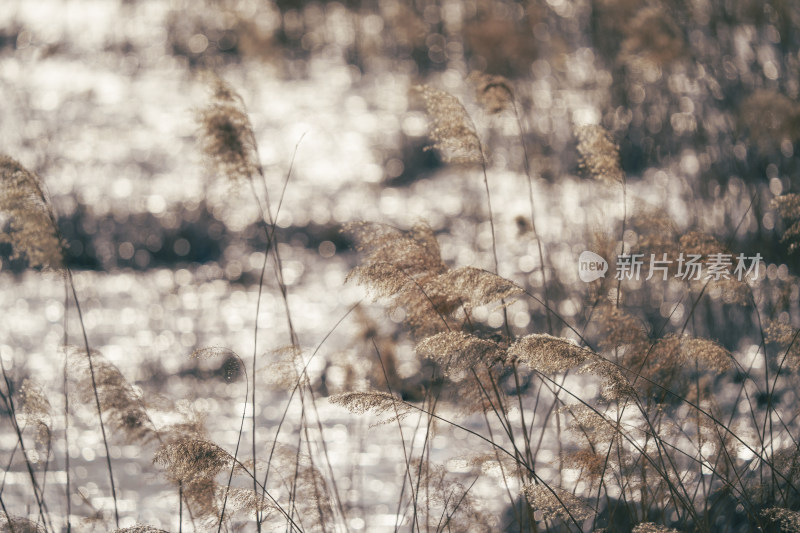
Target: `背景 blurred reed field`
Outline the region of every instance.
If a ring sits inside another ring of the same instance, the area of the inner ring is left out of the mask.
[[[797,253],[800,218],[797,175],[800,8],[789,2],[656,1],[605,0],[350,2],[128,0],[117,1],[8,2],[0,12],[0,152],[0,364],[0,465],[0,531],[800,531],[796,381],[800,367]],[[581,253],[607,265],[603,276],[579,273]]]

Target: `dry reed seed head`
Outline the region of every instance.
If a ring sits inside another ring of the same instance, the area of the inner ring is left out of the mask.
[[[580,373],[588,373],[599,377],[602,381],[602,386],[601,395],[605,400],[612,401],[636,397],[636,392],[630,382],[618,367],[609,361],[598,357],[593,357],[580,371]]]
[[[27,518],[10,516],[0,510],[0,533],[41,533],[46,532],[44,526],[28,519]]]
[[[48,269],[60,269],[63,265],[63,245],[59,238],[52,207],[44,192],[42,181],[38,176],[24,168],[21,164],[7,156],[0,156],[0,242],[10,243],[13,251],[12,258],[26,257],[30,266]]]
[[[587,479],[593,484],[597,481],[606,469],[606,455],[598,453],[588,448],[562,454],[561,459],[565,467],[580,470],[581,479]]]
[[[226,451],[212,442],[203,438],[187,437],[180,437],[160,446],[154,456],[153,462],[164,467],[170,480],[174,482],[195,483],[202,480],[211,480],[224,469],[230,468],[234,462],[233,457]]]
[[[658,65],[663,65],[679,59],[685,54],[685,45],[681,28],[667,12],[660,7],[644,7],[637,12],[633,19],[623,26],[623,30],[626,36],[621,45],[620,56],[623,61],[630,63],[638,62],[643,60],[650,61]]]
[[[778,345],[781,350],[776,360],[781,361],[784,357],[786,353],[786,363],[793,371],[800,371],[800,335],[798,335],[797,329],[788,324],[773,320],[769,320],[764,330],[765,340],[769,343]]]
[[[135,526],[127,527],[120,529],[116,529],[111,533],[170,533],[162,529],[158,529],[157,527],[140,525]]]
[[[433,144],[431,148],[436,149],[444,161],[460,164],[482,164],[484,159],[480,142],[474,125],[465,108],[455,96],[447,92],[425,85],[414,88],[420,94],[425,104],[427,114],[431,122],[429,137]]]
[[[303,351],[299,346],[289,345],[271,350],[266,358],[269,362],[269,365],[259,370],[265,377],[266,383],[271,387],[282,390],[295,388],[296,385],[304,386],[309,383],[309,376],[303,371],[304,367]]]
[[[628,313],[612,305],[603,305],[598,307],[595,316],[594,324],[597,329],[598,345],[605,350],[626,346],[636,349],[649,346],[650,342],[648,335],[641,321]]]
[[[580,365],[593,353],[578,346],[570,340],[556,337],[546,334],[531,334],[517,340],[508,350],[508,354],[511,359],[522,362],[537,371],[547,374],[563,372]]]
[[[719,372],[723,372],[729,370],[733,365],[734,360],[732,354],[726,349],[717,343],[708,339],[685,337],[682,339],[681,354],[684,361],[689,361],[696,360],[709,369]]]
[[[727,249],[714,237],[703,232],[697,231],[691,231],[680,237],[680,247],[681,251],[687,254],[694,254],[706,256],[713,254],[726,253]]]
[[[400,399],[389,393],[377,391],[366,391],[364,392],[349,392],[330,396],[329,400],[332,404],[341,406],[355,414],[363,414],[367,412],[373,412],[378,415],[389,414],[390,416],[372,425],[381,425],[401,420],[411,413],[411,407]]]
[[[251,513],[255,512],[266,513],[265,519],[278,509],[271,500],[250,489],[234,487],[228,489],[228,504],[233,513]],[[220,486],[220,491],[224,493],[224,488]]]
[[[387,225],[372,223],[358,222],[344,225],[343,231],[354,238],[357,250],[366,254],[363,265],[378,265],[385,264],[392,265],[395,270],[389,274],[395,276],[399,272],[404,273],[402,283],[406,282],[408,277],[415,277],[422,274],[427,275],[444,272],[447,268],[441,258],[440,249],[432,228],[425,222],[415,223],[411,229],[404,231]],[[380,270],[377,275],[381,275]]]
[[[247,371],[243,367],[243,363],[240,357],[232,350],[227,347],[206,347],[197,349],[189,356],[194,359],[215,359],[219,358],[223,359],[222,370],[225,380],[229,382],[235,381]]]
[[[800,477],[800,447],[791,444],[790,447],[779,449],[774,452],[772,460],[774,467],[791,481],[793,481]]]
[[[800,136],[800,105],[782,93],[774,90],[758,89],[746,98],[740,106],[740,121],[742,126],[749,131],[749,138],[755,142],[760,149],[768,149],[776,147],[785,140],[796,141]]]
[[[37,430],[36,443],[46,447],[50,442],[51,438],[52,412],[50,403],[41,386],[36,382],[26,378],[23,382],[19,392],[21,398],[20,409],[25,423],[35,426]]]
[[[445,376],[451,376],[456,375],[472,368],[481,363],[490,365],[500,357],[501,347],[495,342],[477,337],[464,332],[452,331],[437,334],[426,338],[416,345],[418,355],[435,361],[444,368]]]
[[[576,135],[578,139],[577,147],[580,157],[580,168],[596,179],[614,183],[623,183],[625,175],[621,167],[619,149],[609,133],[600,125],[584,125],[576,127]]]
[[[260,168],[253,129],[243,103],[243,99],[229,86],[219,79],[212,84],[212,98],[208,105],[197,113],[197,119],[200,126],[200,138],[202,150],[215,172],[225,176],[234,183],[250,179]]]
[[[514,101],[514,92],[511,85],[511,82],[502,76],[491,75],[474,71],[469,78],[475,87],[477,101],[489,114],[497,114],[513,107]]]
[[[21,403],[20,408],[21,412],[26,415],[35,419],[40,419],[49,418],[51,414],[51,405],[45,393],[40,384],[30,379],[25,379],[20,388]]]
[[[542,512],[542,519],[547,520],[559,519],[566,520],[575,519],[579,522],[591,516],[593,512],[582,499],[563,489],[556,487],[547,487],[542,484],[528,484],[523,487],[521,492],[526,496],[533,509]]]
[[[203,478],[189,482],[183,481],[183,495],[187,502],[187,506],[195,516],[205,521],[208,527],[216,526],[220,513],[221,501],[219,501],[218,496],[220,485],[212,479],[201,479]],[[177,484],[178,480],[170,479]]]
[[[800,513],[784,508],[769,508],[762,511],[761,513],[764,518],[770,522],[778,524],[782,531],[790,533],[800,533]]]
[[[96,388],[101,410],[110,426],[125,437],[126,442],[147,443],[156,437],[156,431],[142,396],[125,378],[116,366],[104,358],[99,352],[93,351],[91,356],[94,369],[94,382],[93,384],[88,358],[85,350],[74,348],[68,354],[68,360],[79,380],[77,390],[78,398],[83,402],[94,402],[94,388]]]
[[[782,219],[787,223],[787,227],[781,237],[781,242],[785,242],[789,243],[789,252],[795,252],[800,250],[800,195],[792,193],[779,196],[775,198],[771,201],[771,207],[777,210]]]
[[[506,478],[515,475],[519,467],[518,462],[504,454],[494,453],[485,453],[483,454],[478,454],[465,457],[460,460],[455,460],[458,465],[462,465],[479,469],[481,473]]]
[[[632,533],[680,533],[678,530],[650,522],[647,522],[638,524],[633,528]]]
[[[570,416],[569,429],[579,438],[585,438],[589,439],[589,444],[594,445],[605,443],[610,443],[620,439],[620,435],[615,422],[599,412],[590,408],[589,406],[580,404],[566,406],[560,409],[559,412]]]
[[[467,266],[445,272],[433,278],[426,284],[425,289],[435,296],[446,295],[449,300],[454,300],[469,310],[473,308],[506,299],[524,292],[522,288],[512,281],[485,270]]]

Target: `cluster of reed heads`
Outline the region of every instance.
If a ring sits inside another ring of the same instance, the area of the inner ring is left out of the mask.
[[[327,401],[394,429],[403,455],[402,474],[388,482],[399,488],[395,531],[710,531],[727,530],[800,531],[800,451],[797,408],[790,400],[800,366],[799,331],[787,321],[798,281],[790,276],[671,282],[681,284],[685,320],[636,315],[643,307],[628,304],[628,284],[609,276],[580,287],[559,286],[536,228],[535,178],[524,136],[525,112],[517,102],[511,81],[479,74],[472,79],[485,118],[505,114],[517,123],[531,212],[523,236],[537,247],[539,284],[502,278],[491,196],[491,166],[477,126],[456,96],[429,86],[415,88],[429,115],[431,148],[481,188],[492,233],[493,270],[452,266],[442,259],[436,233],[424,220],[405,230],[379,222],[358,221],[344,226],[362,259],[348,277],[404,317],[403,332],[414,340],[421,370],[412,394],[394,371],[393,346],[372,327],[364,327],[362,366],[373,367],[366,387],[335,393]],[[118,532],[162,531],[144,524],[120,529],[119,488],[108,444],[114,440],[152,450],[152,462],[176,489],[177,530],[223,530],[349,531],[355,511],[339,490],[317,406],[320,393],[306,369],[328,335],[321,335],[316,350],[304,349],[294,327],[276,234],[275,217],[255,136],[242,98],[226,83],[215,80],[209,104],[198,113],[202,149],[212,173],[252,190],[267,240],[255,314],[269,273],[284,303],[288,335],[286,345],[265,356],[257,353],[259,328],[253,325],[254,350],[248,361],[223,346],[198,348],[191,357],[219,359],[229,380],[246,383],[246,400],[235,443],[213,443],[199,414],[182,402],[151,402],[93,347],[81,318],[80,342],[72,346],[65,315],[63,391],[64,413],[54,413],[42,386],[29,379],[21,385],[4,368],[0,399],[17,441],[5,469],[22,462],[30,479],[32,510],[26,514],[0,491],[0,531],[67,531],[114,526]],[[10,157],[0,158],[0,209],[4,241],[33,268],[54,270],[64,275],[65,305],[81,317],[80,298],[64,255],[56,217],[42,180]],[[94,508],[87,499],[76,509],[68,455],[56,458],[51,443],[69,435],[71,400],[94,405],[113,508]],[[608,258],[619,252],[718,254],[732,246],[697,230],[680,235],[663,211],[637,213],[629,218],[625,217],[611,232],[596,234],[591,245]],[[696,313],[711,296],[746,310],[760,336],[751,354],[693,334]],[[626,178],[613,137],[599,125],[576,127],[576,143],[583,172],[628,201]],[[256,415],[264,364],[287,394],[279,427],[258,429]],[[434,436],[452,429],[466,432],[474,454],[457,458],[462,466],[455,472],[431,459]],[[800,196],[789,194],[775,198],[773,206],[786,224],[782,239],[795,251],[800,241]],[[521,298],[541,310],[524,335],[510,325],[507,308]],[[565,318],[557,310],[565,291],[584,300],[583,312]],[[477,481],[493,483],[507,510],[472,493]],[[488,305],[503,313],[503,325],[491,328],[473,312]],[[65,489],[46,485],[53,460],[66,472]],[[291,404],[300,407],[288,441],[281,433]],[[626,229],[635,228],[640,238],[631,246],[624,239]],[[64,433],[57,435],[52,421],[62,416]],[[251,443],[244,443],[245,425],[250,425]],[[651,291],[665,290],[666,285],[653,281]],[[350,308],[340,321],[359,315]]]

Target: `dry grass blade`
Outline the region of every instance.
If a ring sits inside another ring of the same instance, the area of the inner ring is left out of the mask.
[[[45,194],[42,182],[38,176],[24,168],[21,164],[7,156],[0,156],[0,215],[7,217],[5,229],[0,225],[0,242],[11,243],[14,258],[26,257],[31,267],[58,269],[63,266],[63,247],[59,237],[52,208]]]
[[[569,340],[555,337],[547,334],[531,334],[517,340],[509,349],[508,353],[511,358],[524,363],[537,371],[545,373],[554,373],[563,372],[580,365],[593,353],[578,346]]]
[[[443,332],[426,338],[416,345],[418,355],[434,360],[444,368],[445,374],[449,376],[468,370],[481,363],[490,365],[500,357],[501,347],[495,342],[477,337],[468,333],[452,331],[454,332]]]
[[[415,88],[421,96],[425,104],[427,113],[432,123],[429,136],[433,143],[431,147],[437,150],[444,161],[461,164],[480,164],[484,161],[479,139],[475,127],[462,104],[456,97],[449,93],[427,86],[419,86]]]

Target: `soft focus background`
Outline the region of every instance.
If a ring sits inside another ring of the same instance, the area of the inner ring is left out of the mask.
[[[768,205],[773,196],[798,190],[796,156],[800,134],[800,5],[787,0],[664,0],[645,4],[631,0],[415,0],[310,1],[270,0],[2,0],[0,14],[0,149],[45,179],[65,237],[91,343],[149,398],[158,395],[205,414],[214,441],[231,450],[235,444],[245,384],[223,380],[219,362],[189,360],[190,352],[204,346],[225,346],[252,358],[257,286],[265,245],[249,190],[233,188],[207,171],[198,147],[195,113],[208,102],[208,73],[216,73],[242,94],[255,129],[274,210],[282,197],[277,223],[289,300],[302,345],[312,350],[366,292],[344,278],[357,259],[340,225],[358,219],[406,227],[423,218],[436,230],[446,262],[494,268],[482,175],[474,169],[446,165],[427,147],[427,118],[411,87],[425,83],[458,95],[475,121],[488,153],[501,274],[541,296],[542,278],[538,247],[525,221],[531,214],[518,124],[512,113],[490,116],[477,103],[469,75],[475,71],[506,76],[516,92],[532,170],[536,226],[543,245],[552,305],[566,318],[582,324],[589,290],[577,277],[577,256],[584,250],[597,250],[598,234],[619,241],[621,219],[649,213],[671,218],[679,235],[692,229],[711,233],[735,251],[766,258],[762,276],[781,286],[762,293],[764,303],[788,297],[792,311],[779,318],[797,320],[797,264],[775,232],[783,223]],[[353,531],[393,531],[403,462],[393,425],[370,430],[371,417],[355,417],[319,398],[319,415],[330,454]],[[0,358],[16,381],[30,376],[57,391],[63,362],[63,286],[58,275],[28,271],[0,244]],[[373,382],[374,349],[364,330],[369,326],[387,343],[405,396],[412,400],[421,366],[397,315],[389,316],[368,298],[327,339],[309,367],[319,397]],[[176,530],[177,494],[151,463],[152,449],[114,445],[123,526],[139,522]],[[75,488],[73,513],[83,517],[111,507],[92,406],[75,405],[70,450]],[[259,391],[261,440],[270,441],[288,395],[270,387],[270,352],[289,343],[283,307],[273,278],[268,275],[258,320],[264,389]],[[625,204],[620,186],[590,180],[579,172],[574,127],[602,123],[619,143],[627,184]],[[715,293],[703,304],[693,327],[747,359],[758,345],[748,314]],[[681,324],[686,316],[683,288],[657,283],[631,287],[629,303],[649,320]],[[519,299],[508,310],[517,334],[544,331],[545,313],[532,299]],[[450,460],[476,444],[442,426],[433,446],[453,474],[469,470]],[[31,504],[24,465],[13,463],[4,479],[4,499],[22,510]],[[505,513],[501,484],[489,476],[472,489],[498,517]],[[49,488],[63,487],[63,440],[56,440]],[[489,306],[475,312],[491,328],[502,324],[502,313]],[[16,436],[0,433],[0,462],[8,461]],[[71,343],[78,343],[78,318],[69,316]],[[640,236],[630,224],[624,241],[633,246]],[[296,158],[284,196],[280,195],[296,147]]]

